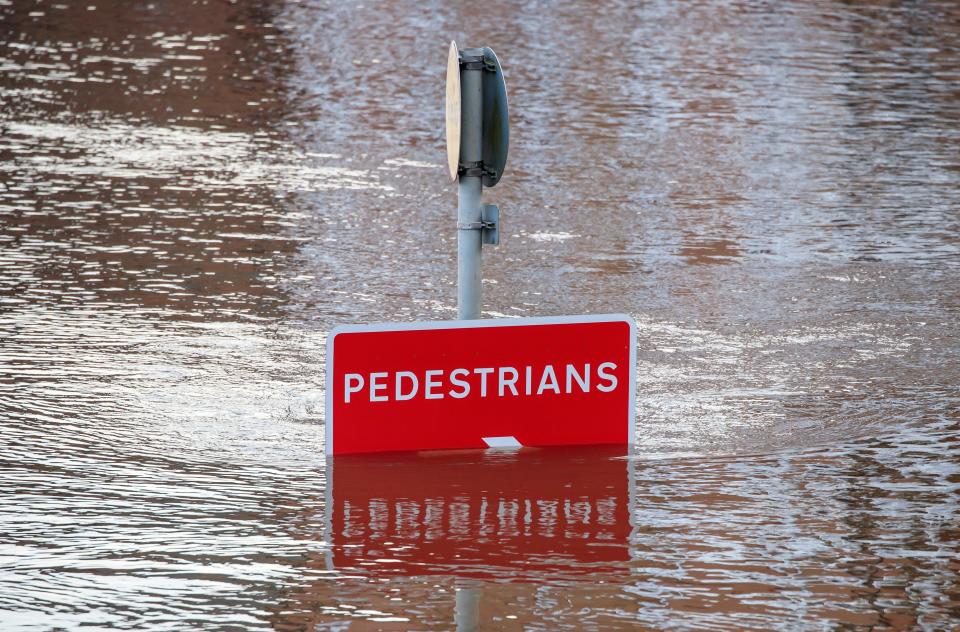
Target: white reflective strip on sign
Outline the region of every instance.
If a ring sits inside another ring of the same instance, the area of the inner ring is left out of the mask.
[[[483,437],[483,441],[486,443],[488,448],[519,448],[524,446],[512,436],[504,436],[502,437]]]

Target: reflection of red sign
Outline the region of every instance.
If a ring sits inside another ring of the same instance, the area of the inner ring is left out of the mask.
[[[354,455],[330,457],[327,506],[332,565],[338,569],[374,566],[378,573],[421,574],[454,574],[459,576],[490,577],[507,568],[519,573],[565,572],[576,573],[627,569],[630,523],[629,464],[624,447],[586,447],[489,451],[479,450],[381,455]]]
[[[501,446],[535,446],[633,443],[635,326],[628,316],[604,315],[598,316],[460,321],[339,327],[331,333],[327,349],[327,453],[347,453]]]

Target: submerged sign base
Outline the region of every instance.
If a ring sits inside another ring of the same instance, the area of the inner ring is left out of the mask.
[[[626,314],[559,317],[382,324],[338,327],[331,332],[327,344],[326,453],[331,454],[471,448],[576,445],[631,444],[633,440],[635,385],[635,323]]]

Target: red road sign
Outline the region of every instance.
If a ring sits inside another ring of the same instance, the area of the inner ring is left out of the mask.
[[[631,318],[622,314],[566,317],[429,322],[338,327],[331,332],[327,345],[326,450],[327,454],[512,446],[627,444],[633,443],[635,384],[635,325]]]

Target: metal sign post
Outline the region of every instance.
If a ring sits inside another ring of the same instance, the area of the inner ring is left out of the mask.
[[[458,319],[478,319],[481,315],[481,279],[482,219],[481,198],[482,184],[481,179],[482,169],[470,169],[481,173],[468,175],[465,168],[461,174],[458,167]],[[482,164],[482,51],[469,49],[461,53],[461,124],[460,165]]]
[[[481,244],[499,245],[499,210],[495,205],[482,205],[482,186],[494,187],[499,180],[506,162],[509,132],[505,83],[499,62],[490,48],[458,49],[455,42],[451,42],[448,57],[447,75],[446,118],[448,169],[451,180],[458,180],[458,319],[479,319],[481,315]]]

